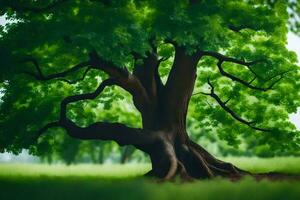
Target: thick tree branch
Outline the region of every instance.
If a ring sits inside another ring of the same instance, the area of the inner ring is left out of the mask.
[[[121,87],[130,93],[133,97],[134,102],[136,106],[139,110],[143,109],[144,105],[148,103],[149,99],[149,97],[146,90],[143,86],[141,82],[135,75],[130,73],[126,68],[122,68],[117,66],[113,63],[105,60],[98,55],[96,51],[92,51],[90,54],[90,59],[92,67],[103,71],[107,74],[113,79],[115,80],[116,85],[120,86]]]
[[[246,67],[250,67],[251,65],[258,64],[256,63],[267,61],[264,59],[260,59],[255,61],[247,62],[245,60],[241,60],[234,58],[226,56],[217,52],[207,51],[199,51],[200,54],[204,56],[210,56],[215,58],[219,60],[219,61],[228,62],[229,62],[246,66]]]
[[[66,79],[59,79],[62,80],[70,84],[74,84],[80,81],[83,81],[85,78],[87,74],[92,68],[91,67],[87,67],[81,78],[71,81]]]
[[[166,124],[170,124],[171,127],[174,124],[181,124],[182,128],[186,126],[185,116],[186,116],[188,106],[191,95],[194,88],[196,77],[197,64],[201,57],[201,55],[197,54],[193,54],[191,55],[187,54],[185,48],[181,47],[175,46],[175,55],[173,65],[170,72],[166,83],[164,89],[164,103],[163,101],[165,111],[162,111],[171,115],[166,122]]]
[[[143,109],[138,109],[141,111],[143,126],[145,128],[152,128],[156,125],[152,123],[155,122],[157,117],[157,112],[159,108],[159,103],[161,99],[164,90],[164,86],[159,73],[159,69],[160,63],[164,61],[164,59],[159,59],[157,53],[157,47],[155,43],[151,40],[148,42],[151,44],[152,50],[147,51],[145,55],[141,55],[135,52],[131,52],[134,58],[134,65],[133,74],[139,79],[147,94],[149,101],[143,105]]]
[[[113,79],[124,78],[128,78],[129,74],[130,75],[129,71],[125,68],[122,68],[117,66],[113,63],[104,59],[98,55],[98,53],[94,50],[89,53],[89,55],[91,64],[95,69],[99,69],[103,71],[109,75],[109,76],[115,78]]]
[[[152,97],[156,95],[156,85],[154,76],[156,64],[157,64],[157,56],[156,54],[151,52],[147,52],[145,56],[134,54],[135,61],[134,65],[134,69],[133,74],[137,77],[138,77],[141,82],[141,83],[146,90],[149,96]]]
[[[44,132],[51,128],[56,127],[62,127],[66,124],[65,123],[69,121],[67,118],[67,105],[70,103],[78,101],[83,100],[93,99],[97,97],[105,88],[107,86],[114,84],[114,80],[110,79],[106,79],[108,80],[103,81],[94,92],[90,93],[82,94],[71,96],[66,97],[61,103],[60,107],[60,117],[59,121],[48,123],[50,124],[47,124],[42,128],[38,131],[37,136],[36,138],[40,137]]]
[[[65,71],[59,73],[53,74],[46,76],[43,74],[41,69],[36,59],[32,58],[27,58],[21,62],[29,62],[33,63],[36,69],[37,73],[27,72],[22,72],[34,77],[38,80],[42,81],[46,81],[54,79],[58,79],[67,83],[72,84],[84,79],[86,75],[90,69],[94,69],[103,71],[108,74],[111,79],[114,79],[115,84],[119,86],[129,92],[133,96],[133,100],[135,105],[139,111],[143,111],[148,106],[144,106],[149,103],[149,97],[145,89],[140,81],[136,76],[132,74],[125,68],[121,68],[110,62],[103,59],[98,55],[96,51],[92,51],[89,55],[90,59],[88,61],[80,63]],[[64,77],[74,72],[75,72],[84,67],[87,67],[86,71],[83,74],[82,78],[74,81],[70,81],[64,78]]]
[[[36,79],[40,81],[48,81],[54,79],[58,79],[67,83],[72,84],[84,79],[88,71],[91,69],[89,61],[82,62],[62,72],[45,76],[42,72],[41,68],[38,63],[36,59],[32,58],[28,58],[21,61],[24,62],[29,62],[33,63],[36,69],[37,73],[27,72],[29,71],[22,72],[25,74],[32,76]],[[70,74],[75,72],[85,67],[86,67],[87,67],[86,71],[84,73],[82,78],[78,80],[72,81],[66,80],[68,79],[62,79],[65,77]]]
[[[110,86],[115,84],[115,80],[113,79],[107,79],[103,81],[94,92],[90,93],[82,94],[66,97],[61,103],[61,110],[60,121],[62,122],[66,121],[67,118],[66,113],[67,109],[67,105],[70,103],[75,102],[82,100],[94,99],[104,90],[106,86]]]
[[[251,67],[251,66],[260,62],[264,62],[266,60],[262,60],[264,59],[248,62],[230,57],[228,57],[216,52],[205,51],[201,51],[202,56],[210,56],[215,58],[218,59],[217,67],[222,75],[249,88],[256,90],[265,92],[272,89],[276,83],[278,83],[283,77],[283,75],[290,71],[286,71],[276,75],[266,80],[259,76]],[[248,82],[233,75],[227,72],[226,72],[222,66],[223,62],[228,62],[237,64],[242,65],[246,67],[254,74],[254,78],[249,82]],[[277,77],[277,75],[281,77],[275,81],[268,86],[269,87],[264,88],[252,85],[252,83],[256,78],[263,80],[267,82]]]
[[[208,77],[208,79],[207,81],[211,89],[210,93],[206,93],[202,92],[200,93],[204,95],[210,96],[216,100],[219,105],[223,108],[223,110],[230,114],[233,118],[242,123],[246,125],[255,130],[266,132],[272,131],[271,130],[263,128],[260,128],[253,125],[254,123],[255,125],[255,121],[249,121],[244,119],[237,114],[226,105],[228,101],[228,100],[225,102],[222,101],[219,96],[215,93],[214,88]]]
[[[104,90],[106,86],[115,85],[115,79],[107,79],[102,82],[94,92],[90,93],[82,94],[71,96],[66,97],[61,103],[60,118],[58,122],[53,122],[48,124],[38,131],[37,138],[44,132],[50,128],[56,127],[60,127],[65,128],[68,134],[76,139],[93,140],[99,139],[100,140],[111,140],[115,141],[120,145],[132,145],[139,149],[144,151],[148,151],[148,149],[155,139],[154,135],[148,134],[144,134],[141,132],[148,132],[143,130],[135,128],[131,128],[119,123],[98,122],[90,125],[86,127],[80,127],[70,120],[66,116],[68,104],[79,101],[83,100],[94,99]]]
[[[222,75],[232,80],[242,84],[247,87],[252,89],[261,91],[265,92],[269,90],[273,89],[274,85],[280,81],[284,76],[283,75],[288,72],[284,72],[270,78],[268,81],[273,79],[278,76],[280,76],[280,78],[275,81],[269,85],[269,86],[265,88],[254,86],[251,83],[258,77],[256,76],[249,82],[248,82],[233,75],[227,72],[223,69],[222,64],[223,61],[219,61],[217,65],[219,70]]]
[[[160,90],[161,91],[163,87],[163,85],[158,71],[160,63],[163,62],[163,59],[158,59],[158,56],[156,51],[156,47],[151,47],[153,48],[153,52],[148,52],[147,51],[146,56],[139,55],[135,53],[133,54],[135,59],[135,62],[133,74],[138,77],[141,82],[143,86],[146,90],[150,98],[156,98]]]

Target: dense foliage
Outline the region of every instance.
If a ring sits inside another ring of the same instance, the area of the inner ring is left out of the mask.
[[[99,142],[84,142],[69,138],[62,129],[56,128],[50,129],[36,141],[33,137],[39,129],[49,122],[57,120],[59,116],[60,103],[64,97],[74,94],[92,92],[99,83],[107,77],[105,73],[86,67],[68,74],[68,77],[44,80],[49,75],[65,71],[77,64],[87,60],[90,51],[95,50],[108,61],[132,71],[135,63],[143,61],[133,57],[135,53],[145,56],[154,42],[158,47],[158,54],[162,61],[159,72],[164,83],[167,79],[174,57],[174,48],[170,43],[175,42],[191,54],[200,49],[204,51],[215,52],[247,62],[256,62],[249,66],[228,62],[221,63],[223,68],[218,67],[218,61],[215,57],[205,56],[198,64],[197,80],[191,100],[188,115],[188,128],[193,138],[204,144],[219,141],[219,148],[231,146],[235,149],[240,146],[242,150],[241,154],[255,154],[265,156],[271,156],[275,154],[299,154],[300,134],[289,120],[289,114],[295,112],[300,105],[299,93],[300,77],[296,54],[286,49],[287,34],[290,29],[299,34],[299,1],[253,0],[213,0],[189,1],[195,5],[189,7],[188,0],[130,0],[100,1],[85,0],[81,1],[53,0],[42,1],[26,0],[3,0],[0,4],[0,12],[11,22],[0,28],[0,85],[3,95],[0,105],[0,150],[18,153],[24,148],[30,149],[31,153],[39,155],[55,155],[69,162],[75,161],[80,152],[100,152],[103,144]],[[130,95],[118,87],[114,86],[106,89],[96,100],[75,102],[68,107],[68,117],[82,127],[98,121],[120,122],[132,127],[141,127],[140,115],[131,102]],[[215,92],[231,111],[238,114],[237,118],[225,111],[213,97],[202,94],[210,92],[209,83],[214,85]],[[117,147],[113,144],[109,144],[108,153]],[[39,65],[41,71],[36,70]],[[225,74],[230,73],[231,77]]]

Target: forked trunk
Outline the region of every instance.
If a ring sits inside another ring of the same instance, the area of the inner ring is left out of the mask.
[[[158,72],[159,61],[154,50],[154,54],[149,54],[146,58],[140,57],[144,60],[143,64],[136,66],[133,74],[129,74],[128,71],[118,68],[111,64],[100,59],[95,52],[91,56],[93,67],[103,69],[112,77],[103,81],[93,93],[82,94],[66,97],[61,104],[61,112],[59,121],[47,125],[39,131],[38,136],[47,129],[56,126],[60,126],[64,127],[69,135],[75,138],[89,140],[113,140],[120,145],[131,145],[149,154],[152,164],[152,170],[147,174],[167,180],[170,180],[178,175],[185,179],[200,178],[209,178],[220,175],[235,178],[239,177],[246,172],[241,170],[229,163],[223,162],[217,159],[202,148],[202,147],[190,140],[186,128],[186,120],[188,107],[195,83],[197,64],[202,55],[197,53],[190,55],[186,53],[185,49],[175,45],[175,56],[173,64],[166,83],[162,84]],[[112,85],[118,85],[122,87],[132,94],[134,104],[141,114],[143,125],[143,129],[131,128],[119,123],[97,122],[86,127],[79,127],[66,116],[67,105],[77,101],[96,98],[106,87]]]
[[[229,163],[223,162],[217,159],[200,146],[189,139],[186,128],[186,120],[188,107],[195,83],[197,63],[202,56],[198,54],[190,55],[186,54],[185,49],[179,47],[175,47],[175,55],[174,62],[167,81],[164,87],[154,79],[148,79],[144,76],[150,74],[149,61],[145,60],[145,66],[140,66],[136,74],[146,88],[152,88],[152,92],[148,92],[150,99],[149,104],[144,105],[140,111],[142,115],[143,127],[145,130],[149,130],[154,133],[154,142],[145,150],[150,156],[152,164],[152,170],[147,174],[149,175],[169,180],[178,175],[185,179],[196,178],[208,178],[220,175],[231,177],[239,177],[245,172],[241,170]],[[155,57],[148,57],[155,65]]]

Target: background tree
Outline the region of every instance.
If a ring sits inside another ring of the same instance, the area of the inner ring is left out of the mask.
[[[289,120],[289,113],[295,112],[299,104],[299,73],[296,55],[286,49],[290,1],[183,0],[95,1],[90,0],[80,1],[57,0],[41,1],[6,1],[1,1],[1,12],[15,22],[1,29],[1,86],[4,93],[1,105],[1,122],[0,143],[2,151],[18,152],[23,148],[28,148],[33,153],[50,150],[56,137],[65,137],[59,132],[64,131],[73,138],[84,140],[112,140],[121,145],[131,145],[149,155],[152,163],[152,169],[148,174],[166,179],[170,179],[179,174],[183,177],[206,178],[218,175],[229,176],[239,176],[246,172],[230,164],[217,159],[190,138],[186,128],[190,123],[197,124],[200,133],[216,134],[231,145],[238,145],[244,137],[254,136],[256,144],[263,144],[272,149],[292,150],[299,148],[299,134]],[[121,117],[126,109],[134,114]],[[112,105],[117,106],[112,112],[108,112]],[[133,104],[126,104],[132,98]]]

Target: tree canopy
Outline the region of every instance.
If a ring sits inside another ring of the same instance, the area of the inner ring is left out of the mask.
[[[191,137],[196,139],[203,136],[210,138],[219,138],[234,146],[246,142],[249,147],[263,145],[271,151],[290,152],[298,151],[300,143],[299,132],[289,119],[289,114],[295,112],[300,105],[300,78],[297,55],[286,48],[288,30],[299,33],[299,1],[255,0],[117,0],[84,0],[80,1],[58,0],[37,1],[33,0],[3,0],[0,4],[0,14],[5,15],[11,22],[4,27],[0,27],[0,86],[3,94],[0,105],[0,151],[20,152],[23,148],[30,149],[31,153],[38,154],[49,152],[56,146],[65,146],[66,136],[63,129],[55,128],[47,129],[43,135],[37,139],[38,131],[50,123],[59,120],[62,100],[71,95],[90,93],[94,91],[100,83],[115,73],[121,77],[123,73],[130,73],[146,64],[146,59],[151,53],[158,57],[159,65],[158,71],[163,84],[166,84],[172,68],[176,51],[180,47],[190,56],[202,55],[197,65],[197,79],[189,105],[187,124],[192,133]],[[122,123],[134,128],[142,128],[141,116],[131,99],[131,94],[119,85],[105,88],[103,92],[93,100],[70,102],[67,112],[67,117],[82,128],[99,121]],[[99,70],[92,66],[94,57],[100,60],[104,67]],[[117,72],[111,72],[108,66],[112,66]]]

